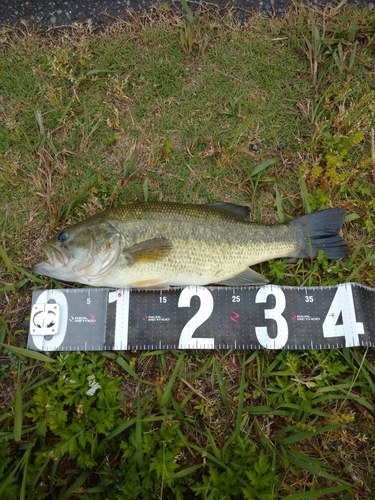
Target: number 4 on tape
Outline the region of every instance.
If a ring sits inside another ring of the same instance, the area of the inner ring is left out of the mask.
[[[346,348],[360,345],[359,335],[365,335],[363,322],[358,322],[356,319],[356,315],[354,305],[353,294],[351,286],[342,285],[338,287],[335,295],[322,326],[323,328],[323,334],[325,338],[340,337],[345,337]],[[338,324],[339,317],[341,316],[342,323]]]

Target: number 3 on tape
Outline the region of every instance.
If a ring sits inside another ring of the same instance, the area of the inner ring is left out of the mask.
[[[264,310],[264,319],[273,319],[277,325],[277,338],[271,338],[268,334],[267,326],[256,326],[255,329],[256,335],[259,342],[263,347],[271,349],[280,349],[284,347],[288,340],[288,324],[285,318],[282,314],[284,312],[286,305],[285,293],[278,287],[270,285],[266,285],[260,288],[256,296],[255,303],[266,303],[269,295],[273,295],[276,303],[274,308]]]
[[[359,335],[364,333],[364,327],[362,322],[357,322],[356,317],[352,289],[350,285],[343,284],[338,286],[338,288],[322,326],[323,328],[323,335],[325,338],[340,337],[345,337],[346,348],[347,347],[359,346]],[[341,315],[341,324],[337,323]]]

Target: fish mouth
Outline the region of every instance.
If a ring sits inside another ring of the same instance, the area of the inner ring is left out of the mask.
[[[64,279],[64,275],[68,267],[68,263],[69,259],[67,254],[64,250],[60,250],[46,243],[41,246],[46,255],[48,260],[36,263],[33,267],[32,272],[38,274],[47,276],[58,279]]]
[[[49,265],[54,268],[58,268],[67,267],[69,261],[69,257],[67,254],[66,249],[62,248],[58,249],[54,246],[52,246],[46,243],[41,246],[46,255],[48,260],[44,263]]]

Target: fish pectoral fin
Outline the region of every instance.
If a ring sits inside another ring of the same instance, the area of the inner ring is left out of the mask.
[[[235,218],[240,220],[244,220],[248,218],[250,210],[249,207],[225,202],[214,202],[207,204],[207,206],[226,212],[231,215]]]
[[[263,285],[269,282],[264,276],[249,268],[244,271],[226,280],[216,283],[219,285],[233,286],[256,285]]]
[[[168,255],[172,248],[172,243],[169,239],[165,238],[153,238],[139,243],[131,247],[124,249],[124,253],[127,255],[130,265],[135,264],[141,264],[150,263],[161,260]]]

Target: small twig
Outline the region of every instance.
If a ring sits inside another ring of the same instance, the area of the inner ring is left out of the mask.
[[[209,402],[209,399],[205,396],[198,390],[193,387],[188,381],[183,378],[181,378],[181,381],[187,386],[196,394],[200,397]]]

